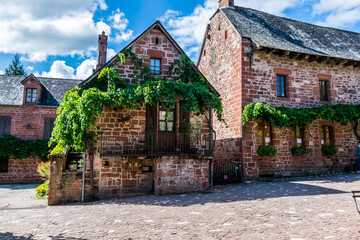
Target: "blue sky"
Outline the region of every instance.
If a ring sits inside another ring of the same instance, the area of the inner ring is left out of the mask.
[[[109,35],[108,56],[109,58],[119,51],[156,20],[160,19],[165,26],[192,59],[196,61],[205,29],[210,16],[217,10],[218,0],[184,0],[180,1],[160,0],[134,0],[130,1],[108,0],[63,0],[59,1],[49,0],[12,0],[3,2],[0,11],[0,74],[8,67],[15,53],[19,53],[28,74],[33,73],[40,76],[72,78],[85,78],[89,75],[96,64],[97,52],[97,36],[103,29]],[[335,27],[360,32],[360,0],[235,0],[236,5],[248,7],[299,20],[331,27]]]

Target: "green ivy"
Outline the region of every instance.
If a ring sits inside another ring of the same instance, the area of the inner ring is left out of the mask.
[[[355,136],[360,140],[358,132],[360,117],[360,105],[341,104],[333,105],[325,105],[318,107],[293,109],[295,108],[276,107],[272,107],[262,103],[249,103],[244,109],[242,115],[242,120],[243,126],[252,119],[258,123],[259,120],[269,122],[272,126],[282,128],[299,126],[303,129],[316,120],[321,119],[331,122],[338,122],[342,125],[346,125],[350,124]]]
[[[306,155],[310,153],[310,150],[305,147],[294,146],[294,148],[293,146],[291,150],[292,154],[292,155],[297,156],[301,156]]]
[[[333,155],[337,153],[338,151],[338,149],[334,146],[330,144],[331,145],[322,145],[321,151],[323,151],[321,152],[327,155]]]
[[[260,146],[257,151],[257,152],[261,157],[268,156],[276,156],[277,152],[277,151],[274,147],[270,146]]]
[[[0,137],[0,157],[12,157],[16,159],[24,159],[30,157],[39,157],[43,160],[46,160],[49,153],[48,141],[40,140],[23,140],[10,135]]]
[[[125,54],[127,58],[131,59],[134,65],[132,85],[126,82],[113,67],[105,68],[99,75],[97,81],[92,81],[81,88],[77,87],[67,92],[58,110],[58,117],[56,119],[51,141],[57,144],[52,153],[57,154],[61,153],[66,149],[70,147],[77,151],[84,151],[86,144],[93,145],[97,139],[99,127],[96,123],[99,116],[103,111],[105,107],[115,109],[136,109],[145,104],[155,105],[159,103],[163,107],[168,110],[175,106],[177,99],[185,100],[185,104],[182,106],[186,112],[192,112],[198,115],[203,114],[211,108],[215,110],[219,120],[223,122],[222,115],[222,107],[221,100],[215,91],[207,81],[203,79],[199,73],[193,67],[193,63],[185,56],[181,56],[180,59],[171,64],[167,78],[162,76],[154,76],[150,74],[150,70],[148,66],[143,66],[145,59],[137,57],[130,49]],[[119,55],[119,62],[123,63],[125,59],[124,55]],[[89,131],[93,129],[96,131]]]

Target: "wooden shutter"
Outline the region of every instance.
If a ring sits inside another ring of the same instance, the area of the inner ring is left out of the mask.
[[[0,137],[6,135],[10,135],[11,133],[11,117],[0,117]]]
[[[157,144],[157,105],[153,106],[152,106],[148,104],[146,106],[146,143],[149,144]]]
[[[50,139],[52,131],[54,127],[55,118],[44,118],[44,128],[43,139],[47,139],[46,140]]]
[[[0,172],[3,173],[9,172],[8,171],[8,164],[9,158],[7,157],[0,157]]]

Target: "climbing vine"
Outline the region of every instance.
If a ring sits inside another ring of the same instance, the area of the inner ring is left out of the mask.
[[[218,120],[223,121],[222,116],[222,106],[220,98],[208,82],[204,80],[201,76],[193,67],[193,63],[185,56],[181,56],[179,60],[173,62],[169,69],[168,77],[151,75],[149,66],[144,66],[145,59],[137,57],[130,49],[123,54],[119,55],[119,61],[122,65],[125,60],[125,56],[131,60],[134,66],[132,84],[128,83],[112,66],[103,70],[99,75],[97,79],[82,87],[77,87],[67,92],[58,110],[58,115],[52,135],[52,141],[57,144],[52,153],[62,153],[66,148],[71,147],[76,151],[84,151],[85,147],[85,143],[92,145],[97,138],[98,132],[100,129],[96,124],[98,118],[105,108],[130,109],[136,109],[145,104],[155,105],[158,104],[169,111],[176,103],[178,99],[186,100],[182,107],[187,112],[192,112],[197,115],[206,113],[210,108],[215,109]],[[96,131],[89,131],[93,129]]]
[[[320,119],[326,120],[330,122],[338,122],[342,125],[346,125],[350,124],[355,135],[360,141],[360,137],[358,133],[360,118],[360,105],[339,104],[335,105],[324,105],[319,107],[307,108],[301,108],[297,109],[281,107],[272,107],[262,103],[251,103],[244,107],[242,118],[243,126],[251,119],[255,120],[257,124],[258,120],[269,122],[272,126],[282,128],[299,126],[304,129],[305,127],[310,125],[314,121]]]
[[[46,160],[49,153],[50,148],[48,145],[49,142],[44,140],[23,140],[10,135],[0,137],[0,156],[5,158],[10,157],[17,159],[24,159],[30,157],[39,157],[43,160]]]

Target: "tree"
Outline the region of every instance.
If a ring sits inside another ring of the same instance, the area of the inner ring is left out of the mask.
[[[15,54],[14,58],[12,62],[6,70],[5,68],[5,75],[26,75],[26,72],[21,62],[20,63],[20,58],[18,54]]]

